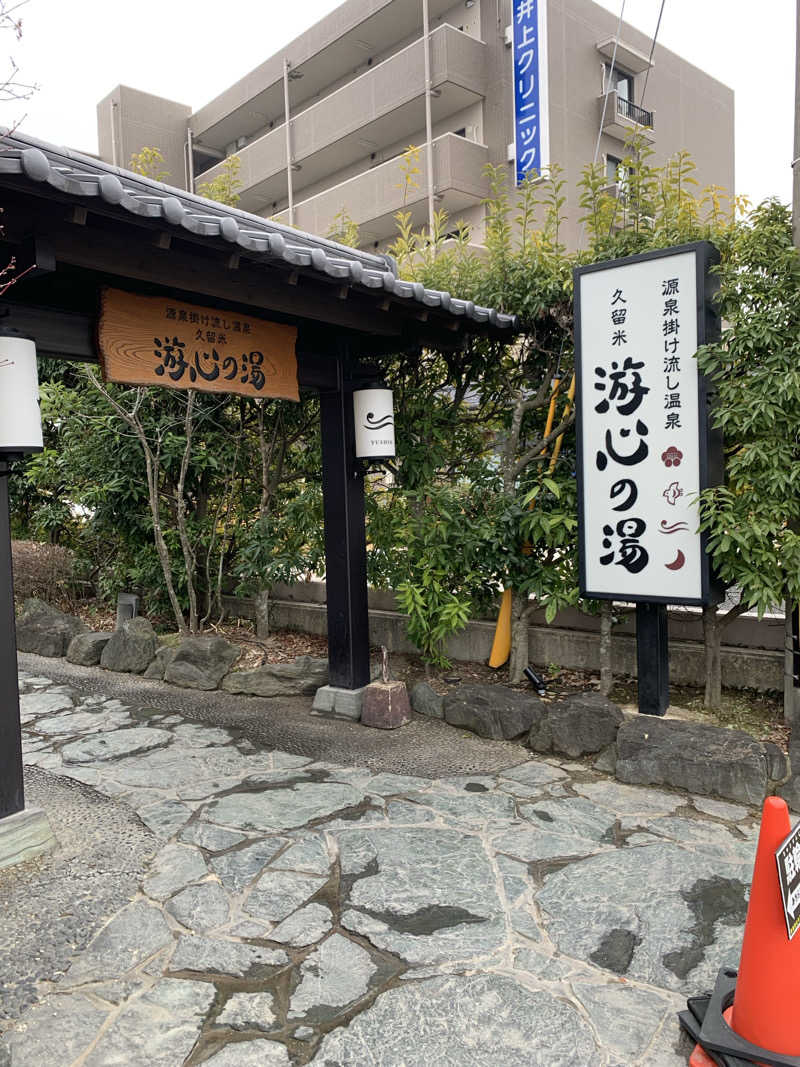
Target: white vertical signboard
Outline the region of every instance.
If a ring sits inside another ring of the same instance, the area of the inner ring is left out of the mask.
[[[708,471],[720,465],[721,456],[710,456],[705,387],[697,366],[696,350],[706,340],[713,313],[705,299],[708,263],[716,260],[716,251],[707,242],[577,269],[575,273],[576,303],[576,366],[578,386],[578,469],[580,485],[581,591],[584,596],[643,602],[699,604],[709,602],[710,579],[704,541],[699,531],[698,493],[710,483]]]

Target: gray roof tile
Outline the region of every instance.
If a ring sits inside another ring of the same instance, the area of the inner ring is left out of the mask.
[[[363,252],[203,198],[69,150],[41,142],[29,136],[0,128],[0,175],[20,176],[36,183],[46,183],[60,192],[76,197],[95,198],[143,218],[158,219],[200,237],[224,239],[249,254],[257,254],[301,268],[312,270],[366,289],[381,289],[403,302],[414,302],[478,324],[487,324],[510,335],[518,330],[518,318],[451,297],[450,293],[427,289],[420,283],[400,279],[396,262],[388,255]]]

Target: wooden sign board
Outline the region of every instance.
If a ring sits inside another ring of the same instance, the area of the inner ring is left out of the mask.
[[[166,297],[155,297],[106,288],[102,291],[98,338],[98,346],[102,371],[105,381],[133,385],[154,385],[177,389],[299,400],[295,347],[297,328],[231,312],[189,304]]]

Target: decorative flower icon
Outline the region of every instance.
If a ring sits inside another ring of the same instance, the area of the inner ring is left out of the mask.
[[[683,458],[683,454],[678,448],[673,445],[668,447],[661,455],[662,460],[667,468],[676,467],[680,466],[681,461]]]

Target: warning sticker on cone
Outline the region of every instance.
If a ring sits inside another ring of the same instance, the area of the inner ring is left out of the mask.
[[[800,822],[776,851],[777,866],[787,928],[790,941],[800,928]]]

